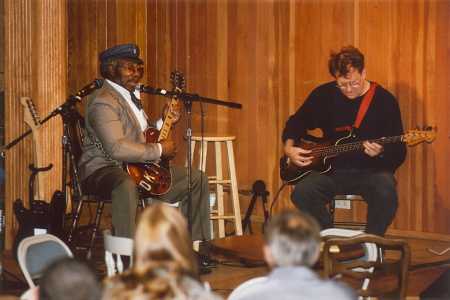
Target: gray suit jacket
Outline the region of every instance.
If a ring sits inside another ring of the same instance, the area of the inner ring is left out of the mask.
[[[85,126],[87,133],[83,142],[82,147],[83,152],[79,161],[79,169],[81,181],[85,179],[98,169],[108,166],[120,165],[124,162],[139,162],[144,163],[159,159],[159,147],[155,144],[146,144],[145,137],[141,130],[137,119],[125,99],[105,80],[103,86],[98,90],[89,96],[85,105]],[[95,145],[96,141],[101,143],[104,152]]]

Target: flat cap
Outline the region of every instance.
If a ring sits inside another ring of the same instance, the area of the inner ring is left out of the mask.
[[[122,44],[114,46],[103,51],[99,54],[99,59],[101,63],[105,62],[110,59],[115,58],[122,58],[131,59],[141,63],[143,63],[143,59],[139,58],[140,51],[139,47],[135,44],[130,43],[128,44]]]

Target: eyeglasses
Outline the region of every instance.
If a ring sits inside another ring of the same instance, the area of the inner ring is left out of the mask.
[[[141,73],[144,69],[144,65],[140,63],[130,62],[122,62],[124,63],[119,63],[119,65],[118,66],[122,68],[127,69],[131,71],[141,71]]]
[[[350,81],[350,82],[343,84],[336,83],[336,87],[342,90],[344,90],[348,88],[348,87],[352,88],[356,88],[360,86],[361,84],[360,79],[358,80]]]

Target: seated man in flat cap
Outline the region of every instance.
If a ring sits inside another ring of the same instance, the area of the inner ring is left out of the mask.
[[[136,184],[123,168],[123,162],[146,163],[158,160],[165,157],[170,158],[176,154],[176,148],[174,142],[169,139],[156,143],[146,143],[143,132],[148,128],[148,122],[147,117],[139,102],[140,94],[136,88],[143,76],[144,69],[143,62],[139,57],[139,49],[137,45],[132,44],[116,45],[99,54],[101,75],[105,78],[103,86],[90,95],[85,104],[85,123],[87,134],[79,164],[80,174],[84,191],[91,194],[95,194],[108,199],[112,199],[112,222],[116,236],[133,237],[135,228],[136,207],[139,200],[139,194]],[[181,211],[190,221],[192,228],[192,240],[206,240],[210,238],[209,219],[208,180],[204,174],[197,170],[192,171],[192,197],[190,215],[188,215],[187,203],[188,195],[186,169],[179,167],[171,167],[172,177],[172,185],[168,193],[160,196],[158,200],[170,203],[180,202]],[[180,115],[179,106],[176,114]]]

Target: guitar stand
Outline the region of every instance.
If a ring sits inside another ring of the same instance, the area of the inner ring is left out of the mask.
[[[242,222],[243,231],[245,232],[247,226],[248,226],[250,235],[252,232],[251,221],[250,219],[256,203],[258,196],[261,197],[262,204],[264,215],[264,222],[262,226],[262,232],[264,232],[264,227],[267,222],[269,218],[269,214],[267,208],[267,197],[270,193],[266,190],[266,186],[263,180],[256,180],[252,186],[252,197],[244,218]]]

